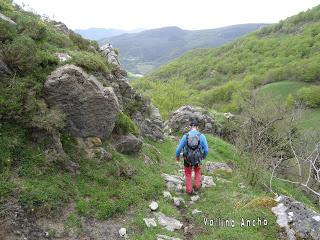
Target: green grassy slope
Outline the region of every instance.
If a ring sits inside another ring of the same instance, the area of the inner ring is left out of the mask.
[[[276,239],[279,232],[274,216],[271,211],[271,207],[275,203],[271,200],[272,195],[268,194],[261,188],[253,188],[248,185],[245,179],[242,168],[246,166],[246,162],[238,156],[233,146],[216,137],[207,136],[209,147],[209,153],[208,158],[204,161],[215,161],[224,162],[237,166],[232,173],[218,172],[211,174],[204,170],[203,174],[213,176],[217,186],[203,190],[200,200],[194,204],[189,206],[186,210],[182,210],[173,206],[172,202],[164,200],[162,196],[158,196],[155,200],[159,201],[159,208],[166,214],[181,219],[184,217],[190,219],[194,229],[193,234],[194,239]],[[143,222],[143,218],[153,217],[145,202],[138,206],[138,214],[127,227],[136,229],[137,233],[133,237],[133,239],[155,239],[156,234],[166,234],[169,236],[175,236],[184,239],[183,232],[173,233],[164,230],[160,227],[152,228],[147,228]],[[183,166],[172,163],[176,160],[171,156],[177,143],[167,140],[163,143],[158,143],[154,145],[160,150],[162,162],[159,166],[159,173],[164,172],[174,174]],[[305,195],[291,187],[291,185],[278,182],[274,182],[274,189],[280,194],[286,194],[306,203],[310,206],[316,208]],[[236,223],[236,227],[213,227],[204,224],[204,218],[213,219],[217,218],[226,219],[234,219]],[[268,226],[246,227],[241,227],[240,223],[242,218],[247,219],[267,219]],[[198,215],[191,215],[193,208],[203,212]],[[186,202],[190,201],[190,197],[182,195]],[[242,185],[246,186],[243,188],[239,187]]]
[[[320,5],[312,9],[289,18],[250,34],[232,43],[216,49],[205,49],[193,50],[187,53],[166,65],[161,67],[143,78],[135,81],[134,86],[153,99],[159,83],[165,85],[178,79],[185,84],[183,90],[192,89],[192,102],[211,108],[212,107],[222,111],[238,111],[237,100],[239,92],[248,89],[253,89],[274,82],[286,81],[299,82],[308,86],[318,85],[320,81],[320,70],[319,66],[320,58]],[[279,94],[286,94],[284,90],[278,90]],[[282,85],[277,85],[277,87],[286,88],[285,83]],[[181,101],[191,99],[187,96]]]

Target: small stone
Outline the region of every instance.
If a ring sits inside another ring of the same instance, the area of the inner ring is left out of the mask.
[[[213,173],[217,171],[223,171],[229,173],[233,172],[232,171],[232,170],[226,163],[220,162],[213,162],[209,161],[205,163],[205,169],[209,172]]]
[[[320,222],[320,216],[313,216],[312,218],[318,222]]]
[[[181,192],[183,189],[183,188],[182,184],[177,184],[176,186],[176,190],[177,192]]]
[[[203,176],[202,181],[202,187],[209,187],[216,186],[216,185],[213,180],[213,177],[209,176]]]
[[[169,236],[157,234],[157,240],[182,240],[179,238],[169,237]]]
[[[163,191],[163,197],[166,199],[171,200],[172,198],[172,197],[171,193],[167,191]]]
[[[192,211],[192,215],[195,215],[201,213],[203,212],[197,209],[195,209]]]
[[[149,206],[152,211],[156,211],[158,208],[159,207],[157,202],[153,201],[152,201]]]
[[[64,62],[70,60],[71,58],[71,56],[65,53],[55,53],[54,55],[58,58],[60,62]]]
[[[112,154],[107,151],[103,148],[99,148],[101,149],[100,152],[100,160],[105,161],[111,161],[113,158]]]
[[[196,195],[195,196],[191,196],[191,201],[194,202],[198,201],[200,198],[200,196]]]
[[[167,216],[160,212],[155,213],[156,216],[159,224],[165,227],[168,231],[172,231],[181,229],[183,225],[180,221],[174,218],[170,217]]]
[[[148,228],[152,227],[156,227],[157,226],[156,222],[154,218],[145,218],[143,219],[145,223]]]
[[[185,202],[183,198],[175,197],[173,197],[173,199],[174,205],[178,207],[181,206],[182,203],[185,204]]]
[[[126,228],[120,228],[119,233],[120,237],[125,238],[127,237],[127,232]]]

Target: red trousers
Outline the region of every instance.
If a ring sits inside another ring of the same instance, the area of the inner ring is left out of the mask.
[[[194,182],[195,188],[199,189],[201,186],[201,182],[202,178],[201,173],[201,169],[200,165],[198,165],[194,167],[190,167],[186,166],[184,167],[185,177],[186,192],[189,193],[191,193],[193,189],[192,182],[192,169],[194,169],[195,175],[195,180]]]

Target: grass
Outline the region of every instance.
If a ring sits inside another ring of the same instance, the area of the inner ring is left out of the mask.
[[[277,82],[268,84],[261,87],[258,91],[262,94],[266,94],[267,96],[271,96],[276,98],[280,101],[286,101],[289,94],[291,94],[297,98],[298,91],[302,88],[311,85],[306,83],[301,82],[287,81],[280,81],[282,82]],[[302,112],[301,119],[299,120],[298,127],[299,127],[303,130],[320,130],[320,110],[319,108],[316,108],[312,109],[306,109],[306,110]]]
[[[320,130],[320,109],[308,109],[303,113],[302,117],[298,126],[302,128],[302,129],[311,130]]]
[[[67,219],[65,223],[67,229],[81,233],[80,216],[103,220],[128,211],[132,212],[132,216],[126,226],[132,239],[154,239],[157,233],[183,238],[183,230],[173,233],[166,231],[160,226],[150,229],[145,226],[143,218],[153,217],[148,206],[153,199],[159,203],[160,210],[167,215],[181,220],[184,214],[173,206],[172,202],[163,199],[162,192],[165,188],[165,183],[160,174],[163,172],[171,174],[175,174],[177,170],[181,169],[181,165],[176,164],[174,154],[178,141],[166,139],[161,143],[156,143],[149,141],[147,146],[142,149],[150,157],[156,159],[153,164],[145,165],[141,154],[126,156],[113,151],[113,160],[109,162],[102,162],[97,159],[85,159],[80,157],[76,149],[75,142],[70,136],[62,135],[63,145],[72,159],[80,164],[81,174],[74,178],[67,172],[63,171],[53,163],[47,162],[37,147],[31,145],[23,130],[19,132],[14,125],[2,127],[0,137],[10,139],[14,147],[8,152],[3,152],[5,158],[13,159],[15,164],[1,174],[0,183],[1,202],[3,203],[14,192],[18,193],[19,201],[30,214],[50,217],[57,215],[68,202],[75,202],[75,210]],[[246,182],[240,167],[246,163],[238,156],[233,146],[216,137],[207,136],[210,152],[206,161],[222,161],[239,167],[234,169],[233,173],[227,175],[218,172],[212,175],[218,186],[204,190],[199,202],[189,208],[187,213],[195,227],[200,230],[196,234],[197,239],[275,239],[278,231],[274,216],[269,207],[256,203],[268,196],[260,187],[253,189]],[[241,218],[250,219],[268,219],[268,226],[250,227],[219,228],[204,225],[203,217],[212,218],[234,219],[238,224]],[[312,202],[298,190],[287,184],[274,181],[274,188],[277,192],[291,196],[312,206]],[[202,214],[191,216],[191,211],[195,208],[201,210]],[[151,144],[160,151],[160,156],[155,152],[149,153],[152,148]],[[9,134],[13,132],[20,138],[18,142]],[[241,189],[238,183],[243,183],[246,187]],[[136,172],[131,177],[129,170]],[[185,200],[189,200],[187,196],[182,195]],[[203,170],[205,175],[211,174]],[[227,179],[222,183],[221,178]],[[247,204],[252,202],[256,204]]]
[[[282,98],[278,100],[286,100],[289,94],[296,95],[299,89],[308,85],[308,84],[302,82],[288,81],[283,81],[279,82],[276,82],[265,85],[258,89],[259,93],[264,94],[268,96],[272,96]]]

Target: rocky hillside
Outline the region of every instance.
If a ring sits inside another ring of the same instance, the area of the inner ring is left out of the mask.
[[[63,23],[42,19],[33,13],[27,12],[12,4],[11,0],[2,0],[0,4],[0,198],[0,238],[5,240],[22,239],[42,240],[49,239],[151,239],[272,239],[295,235],[301,238],[319,239],[319,211],[313,199],[306,195],[304,191],[278,179],[271,181],[272,189],[266,189],[263,184],[252,185],[247,173],[250,153],[242,155],[234,146],[216,136],[224,136],[225,127],[220,120],[224,118],[225,122],[236,123],[238,118],[231,114],[215,114],[200,107],[184,106],[173,112],[168,122],[164,123],[158,110],[151,102],[131,87],[126,78],[126,72],[119,64],[117,51],[107,44],[99,48],[96,42],[86,40],[73,32]],[[209,154],[203,165],[202,192],[190,197],[184,194],[184,179],[181,162],[177,164],[173,156],[180,137],[174,135],[185,130],[191,118],[199,120],[201,131],[206,133],[209,145]],[[212,226],[211,221],[216,216],[235,221],[235,227]],[[287,195],[277,199],[273,198],[277,193]],[[261,179],[269,181],[269,174],[264,174]],[[261,223],[256,226],[251,225],[260,219]]]
[[[241,24],[243,25],[238,25],[206,30],[198,30],[194,31],[181,29],[177,27],[168,27],[148,30],[137,33],[130,33],[100,40],[100,44],[110,43],[121,52],[120,57],[120,61],[128,71],[137,74],[145,74],[158,67],[181,55],[190,49],[199,48],[216,47],[232,41],[237,38],[256,30],[266,25],[267,24]]]

